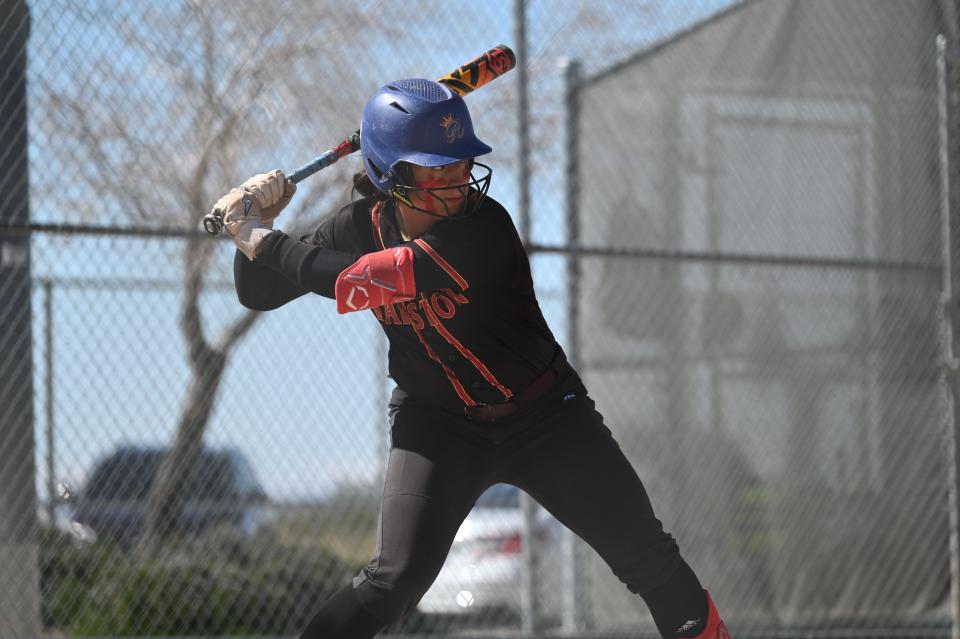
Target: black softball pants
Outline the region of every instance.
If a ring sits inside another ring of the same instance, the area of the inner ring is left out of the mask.
[[[672,618],[705,608],[705,599],[698,581],[681,557],[675,542],[656,518],[643,485],[580,384],[574,390],[559,388],[528,409],[498,423],[477,423],[408,401],[392,408],[391,447],[382,500],[375,555],[369,565],[353,580],[352,587],[338,593],[312,621],[303,637],[333,639],[340,636],[363,639],[396,620],[418,603],[441,569],[458,528],[483,490],[498,482],[519,486],[601,555],[617,577],[634,593],[657,595],[647,600],[659,628],[674,627]],[[659,598],[665,601],[665,613],[660,615],[652,603]]]

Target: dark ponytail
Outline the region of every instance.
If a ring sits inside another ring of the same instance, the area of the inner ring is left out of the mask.
[[[371,197],[375,197],[379,199],[387,199],[387,195],[381,192],[373,183],[365,171],[361,171],[354,174],[353,179],[353,190],[364,198]]]

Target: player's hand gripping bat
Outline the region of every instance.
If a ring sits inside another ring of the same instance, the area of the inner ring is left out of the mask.
[[[498,45],[439,79],[438,82],[445,85],[460,96],[464,96],[494,80],[516,66],[516,58],[514,53],[507,45]],[[331,149],[325,152],[307,164],[287,175],[288,180],[297,183],[320,170],[329,166],[346,156],[360,149],[360,132],[359,130]],[[219,235],[223,230],[223,215],[221,210],[215,209],[203,218],[203,227],[210,235]]]

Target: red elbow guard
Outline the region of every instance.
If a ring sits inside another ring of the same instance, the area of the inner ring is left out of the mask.
[[[338,312],[342,314],[379,307],[394,302],[407,301],[415,298],[414,265],[414,252],[409,246],[383,250],[365,255],[338,275],[335,286],[335,295]]]

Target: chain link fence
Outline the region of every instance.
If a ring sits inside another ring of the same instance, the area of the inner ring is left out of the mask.
[[[355,130],[363,103],[384,81],[409,76],[438,77],[500,42],[512,45],[526,65],[468,97],[479,136],[494,147],[492,194],[512,211],[530,250],[541,306],[645,484],[660,516],[740,637],[957,637],[960,630],[954,390],[957,110],[957,2],[944,0],[668,1],[442,3],[435,0],[331,2],[105,2],[0,0],[0,160],[0,568],[0,636],[295,636],[324,599],[358,573],[373,551],[387,437],[385,344],[372,317],[336,315],[329,300],[308,297],[266,314],[245,312],[232,289],[232,244],[200,235],[196,224],[220,194],[249,175],[276,167],[292,171]],[[476,506],[508,532],[463,563],[450,562],[420,606],[385,635],[653,637],[656,630],[641,600],[627,591],[594,554],[543,513],[534,513],[536,539],[521,536],[523,497],[499,486]],[[349,175],[362,167],[354,155],[302,182],[282,228],[301,231],[349,197]],[[525,578],[524,544],[534,548],[535,573]]]
[[[875,636],[876,628],[948,625],[951,597],[950,561],[951,464],[946,437],[956,427],[944,386],[954,386],[943,326],[943,286],[955,203],[944,199],[945,160],[956,156],[956,120],[941,123],[946,98],[938,90],[938,34],[954,36],[958,9],[953,2],[749,2],[577,84],[581,140],[604,152],[580,162],[581,196],[573,245],[583,248],[576,310],[579,360],[611,424],[648,483],[655,504],[707,584],[717,584],[741,631],[786,625],[823,633],[845,627],[850,636]],[[608,603],[607,621],[628,628],[641,619],[598,567],[595,597]],[[953,52],[944,81],[955,90],[958,65]]]

